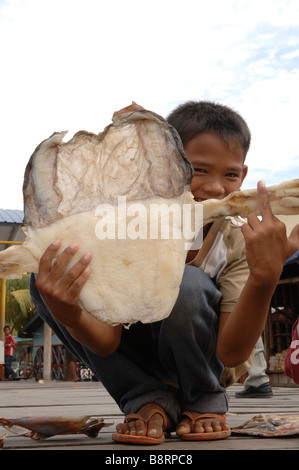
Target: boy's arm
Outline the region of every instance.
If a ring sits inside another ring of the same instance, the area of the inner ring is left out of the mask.
[[[40,263],[39,270],[36,282],[36,286],[45,300],[51,312],[56,319],[67,328],[73,338],[88,348],[93,352],[101,356],[107,356],[113,353],[117,348],[120,342],[122,327],[118,326],[112,327],[101,322],[80,309],[77,303],[79,295],[89,276],[90,270],[88,266],[91,260],[91,254],[84,255],[74,266],[65,272],[67,266],[78,249],[78,244],[73,244],[68,247],[53,261],[61,244],[59,240],[49,246],[41,258]]]
[[[294,228],[289,238],[287,238],[285,225],[273,216],[264,183],[260,181],[258,188],[259,202],[262,220],[253,214],[248,217],[248,223],[242,226],[242,231],[245,239],[247,260],[250,273],[239,299],[231,313],[221,313],[220,317],[217,350],[218,356],[226,367],[233,367],[247,360],[263,330],[273,294],[279,280],[285,261],[299,248],[299,224]]]

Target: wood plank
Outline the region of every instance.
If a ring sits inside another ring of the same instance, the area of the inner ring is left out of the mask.
[[[16,436],[10,437],[4,441],[4,449],[17,450],[100,450],[104,452],[147,450],[153,453],[163,450],[173,452],[205,450],[299,450],[299,435],[280,438],[264,438],[248,436],[232,435],[229,439],[213,441],[187,442],[181,440],[173,433],[162,446],[142,446],[118,444],[113,441],[111,436],[117,423],[122,422],[123,416],[115,402],[109,395],[101,383],[92,381],[74,383],[70,382],[54,381],[39,382],[22,380],[14,382],[0,381],[0,417],[14,418],[28,416],[38,416],[87,415],[104,417],[105,422],[113,422],[111,427],[102,429],[97,438],[93,439],[83,435],[56,436],[42,441],[36,441],[23,436]],[[284,413],[291,414],[299,414],[299,388],[273,387],[274,397],[266,399],[254,399],[234,398],[235,391],[243,387],[238,384],[228,388],[228,393],[230,406],[227,415],[227,421],[230,426],[235,426],[243,423],[259,413],[263,413],[267,415]],[[5,434],[5,429],[0,427],[0,434]]]

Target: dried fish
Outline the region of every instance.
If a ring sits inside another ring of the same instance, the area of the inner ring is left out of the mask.
[[[47,246],[59,238],[62,242],[61,250],[76,240],[80,248],[73,260],[74,264],[86,252],[92,252],[91,274],[80,295],[79,304],[81,308],[103,322],[111,324],[157,321],[170,313],[178,295],[185,263],[184,239],[172,237],[172,233],[177,227],[170,226],[171,233],[163,239],[158,234],[139,233],[135,231],[134,225],[151,228],[148,219],[151,206],[158,210],[161,202],[166,211],[174,205],[180,209],[187,198],[193,203],[192,195],[188,190],[193,172],[192,167],[184,155],[182,145],[177,133],[164,119],[156,114],[134,105],[122,112],[115,114],[111,125],[98,135],[80,131],[68,142],[62,142],[65,133],[56,133],[37,147],[26,168],[23,187],[24,201],[24,231],[27,239],[22,246],[8,248],[0,254],[0,278],[18,278],[25,272],[37,273],[40,258]],[[103,223],[109,225],[107,237],[99,230]],[[132,228],[132,236],[127,233]]]
[[[7,434],[3,435],[0,435],[0,449],[2,449],[4,445],[4,441],[10,436]]]
[[[36,440],[45,439],[56,435],[73,434],[84,434],[90,437],[96,437],[101,429],[112,425],[114,423],[105,423],[104,418],[100,418],[89,416],[73,416],[69,417],[65,416],[57,416],[49,417],[42,416],[38,417],[26,417],[10,419],[6,418],[0,418],[0,424],[8,431],[17,435],[23,435]]]
[[[283,414],[266,417],[266,414],[260,414],[255,416],[251,419],[240,425],[231,428],[231,433],[267,437],[279,437],[293,435],[299,435],[299,415],[283,415]]]

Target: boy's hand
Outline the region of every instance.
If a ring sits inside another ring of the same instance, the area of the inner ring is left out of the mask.
[[[52,313],[59,322],[66,326],[73,326],[79,318],[81,314],[81,310],[77,304],[79,295],[90,274],[90,270],[88,266],[92,258],[91,254],[84,255],[73,267],[66,271],[67,266],[79,248],[75,243],[66,248],[58,257],[57,253],[62,243],[58,240],[49,246],[41,258],[36,282],[36,286],[44,298],[48,306]]]
[[[299,247],[299,223],[293,230],[289,238],[287,238],[285,225],[273,215],[268,196],[266,187],[263,181],[258,182],[258,193],[260,212],[262,217],[262,221],[254,214],[248,215],[247,224],[242,225],[242,230],[245,240],[246,246],[247,260],[251,275],[253,275],[257,281],[263,284],[277,283],[281,274],[285,262]]]

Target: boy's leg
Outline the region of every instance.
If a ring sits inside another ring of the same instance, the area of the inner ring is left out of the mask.
[[[13,356],[7,355],[5,357],[5,378],[7,378],[11,377],[16,378],[17,376],[15,372],[12,368],[12,366]]]
[[[4,378],[7,379],[9,378],[9,371],[7,365],[8,360],[8,356],[5,355],[4,370]]]
[[[209,277],[199,269],[191,266],[186,266],[180,290],[180,294],[169,317],[161,322],[159,337],[159,345],[160,357],[164,368],[168,370],[172,377],[180,386],[180,400],[182,409],[191,409],[203,412],[217,412],[222,413],[227,411],[227,404],[226,391],[220,384],[224,368],[216,353],[217,337],[219,318],[217,311],[221,295]]]
[[[221,294],[216,288],[213,282],[198,268],[187,266],[184,275],[179,296],[171,315],[163,321],[160,331],[160,354],[163,364],[172,374],[173,380],[177,380],[180,385],[180,405],[183,412],[193,412],[193,416],[200,414],[214,414],[225,415],[229,406],[225,390],[220,384],[224,366],[216,355],[218,320],[217,309]],[[222,417],[203,418],[202,423],[206,422],[218,431],[229,428]],[[178,433],[183,434],[190,431],[190,418],[184,417],[181,429]],[[196,420],[196,428],[201,429],[201,420]]]

